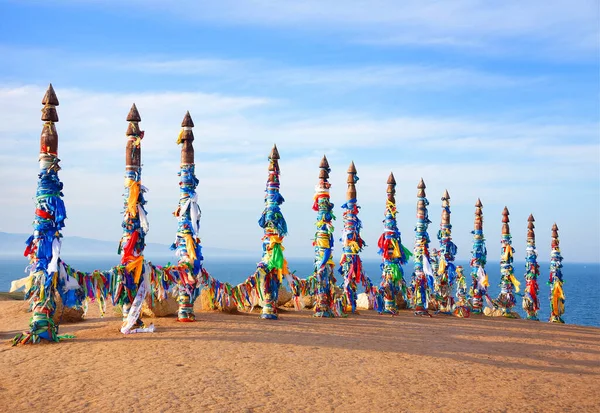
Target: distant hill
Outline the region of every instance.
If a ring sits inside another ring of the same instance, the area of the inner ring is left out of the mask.
[[[117,252],[118,242],[106,241],[99,240],[75,236],[64,237],[61,249],[61,255],[70,257],[79,256],[115,256]],[[0,232],[0,256],[22,256],[25,246],[25,242],[31,234],[20,234]],[[252,256],[252,252],[208,247],[203,246],[202,250],[204,256],[227,257],[247,257]],[[169,249],[170,245],[155,243],[147,243],[145,250],[145,255],[149,257],[174,257],[174,252]]]

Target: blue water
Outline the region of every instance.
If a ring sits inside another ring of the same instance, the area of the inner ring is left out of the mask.
[[[600,303],[600,263],[584,264],[566,262],[564,266],[564,290],[566,298],[566,311],[564,317],[565,323],[600,327],[600,315],[597,308]],[[256,262],[248,259],[229,259],[220,257],[212,259],[208,258],[204,262],[204,266],[214,278],[234,284],[241,282],[254,271]],[[0,257],[0,291],[8,291],[11,280],[21,278],[26,275],[23,271],[28,261],[22,257]],[[81,271],[91,271],[95,269],[105,270],[110,268],[118,262],[118,257],[113,258],[96,256],[88,257],[64,258],[66,262]],[[539,314],[541,320],[548,320],[550,311],[548,277],[548,263],[540,263],[542,273],[539,279],[541,308]],[[312,273],[312,261],[308,259],[289,259],[289,268],[303,279]],[[488,263],[487,269],[490,283],[489,291],[491,297],[496,297],[499,292],[498,284],[500,276],[498,263]],[[380,262],[368,260],[364,262],[365,271],[374,283],[380,283]],[[517,262],[514,266],[515,274],[524,287],[524,263]],[[169,260],[174,261],[173,257],[152,259],[155,264],[165,265]],[[408,264],[405,268],[405,279],[409,281],[413,266]],[[462,264],[470,284],[468,262],[457,262],[458,266]],[[523,315],[521,308],[521,298],[517,297],[517,310]]]

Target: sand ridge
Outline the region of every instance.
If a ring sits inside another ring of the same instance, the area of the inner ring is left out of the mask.
[[[441,411],[600,411],[600,328],[482,317],[460,319],[449,316],[438,316],[431,319],[415,317],[407,310],[392,318],[362,309],[361,314],[344,319],[314,319],[310,311],[282,312],[278,321],[260,320],[257,314],[228,314],[217,312],[199,312],[197,323],[178,323],[174,317],[153,319],[157,329],[155,333],[124,336],[118,332],[121,320],[110,311],[101,319],[96,306],[92,305],[87,319],[81,323],[61,325],[60,334],[75,334],[77,338],[57,344],[11,347],[9,340],[28,324],[27,304],[20,301],[0,301],[0,405],[6,411],[28,411],[39,408],[68,411],[171,411],[185,409],[189,411],[249,412],[278,411]]]

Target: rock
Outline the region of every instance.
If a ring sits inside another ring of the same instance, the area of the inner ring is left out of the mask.
[[[369,302],[369,298],[367,294],[365,293],[359,293],[357,297],[357,308],[360,309],[373,309],[373,305]]]
[[[202,289],[200,296],[196,300],[194,307],[194,310],[197,312],[198,308],[202,311],[221,311],[231,313],[237,312],[237,306],[232,303],[223,307],[219,306],[218,303],[215,305],[213,305],[209,297],[209,291],[206,289]]]
[[[179,306],[176,298],[175,298],[169,294],[166,299],[161,300],[155,299],[153,305],[149,305],[148,299],[145,301],[142,308],[142,316],[149,317],[163,317],[177,315]]]
[[[65,308],[60,297],[57,293],[55,296],[56,304],[56,310],[54,314],[53,319],[54,323],[72,323],[76,322],[83,321],[83,317],[84,313],[83,308]],[[63,308],[65,309],[63,313]]]
[[[501,317],[519,319],[521,318],[519,314],[515,312],[509,312],[508,314],[504,314],[503,310],[499,308],[493,309],[495,308],[485,307],[483,311],[484,315],[492,317]]]
[[[407,309],[408,307],[407,303],[404,299],[403,295],[400,292],[396,297],[396,304],[398,309]]]
[[[345,294],[344,290],[340,287],[336,285],[334,287],[334,299],[340,298],[341,297]]]
[[[305,308],[309,309],[314,308],[315,302],[315,301],[314,297],[310,296],[302,296],[302,294],[299,298],[301,308]],[[292,298],[280,307],[295,309],[296,308],[295,303],[294,297],[292,296],[290,297]]]
[[[310,309],[314,308],[315,304],[315,300],[314,296],[300,296],[300,299],[304,305],[304,308]]]
[[[293,294],[289,291],[282,285],[281,285],[279,289],[277,304],[279,306],[283,306],[287,303],[293,298]]]

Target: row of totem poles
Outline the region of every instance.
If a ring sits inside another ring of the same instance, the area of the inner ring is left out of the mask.
[[[362,238],[356,187],[358,176],[353,162],[348,169],[346,200],[343,209],[342,253],[338,271],[342,279],[338,288],[333,258],[334,206],[330,199],[329,165],[325,156],[321,161],[313,208],[317,215],[314,245],[314,273],[303,280],[289,271],[284,255],[283,241],[288,228],[281,210],[279,154],[275,145],[270,153],[264,210],[258,222],[265,232],[262,241],[262,257],[253,276],[235,287],[212,278],[204,268],[200,240],[200,211],[196,189],[199,182],[195,175],[193,122],[189,112],[185,114],[177,141],[181,145],[180,198],[175,212],[178,222],[176,241],[172,246],[179,263],[169,267],[154,266],[144,258],[145,236],[149,229],[144,196],[146,189],[141,182],[141,145],[144,134],[139,125],[141,118],[134,103],[127,117],[123,234],[119,244],[120,264],[106,272],[80,273],[60,259],[62,231],[66,215],[59,172],[57,121],[58,100],[51,84],[43,98],[42,118],[44,122],[40,142],[39,171],[33,234],[28,240],[25,254],[29,259],[28,275],[21,284],[25,289],[25,298],[30,300],[32,313],[29,330],[15,337],[14,343],[37,343],[42,339],[59,342],[58,327],[53,320],[58,298],[65,307],[76,307],[111,296],[113,305],[121,306],[123,315],[121,333],[152,332],[154,325],[147,325],[140,319],[142,304],[157,291],[169,292],[177,296],[179,321],[195,321],[194,303],[202,288],[210,288],[213,301],[231,301],[240,307],[260,302],[262,319],[277,319],[277,299],[283,279],[287,280],[296,299],[304,294],[315,298],[314,315],[318,317],[344,316],[356,312],[358,286],[362,285],[373,307],[380,313],[395,314],[402,308],[412,309],[416,315],[431,316],[432,312],[464,317],[485,311],[512,318],[519,286],[512,264],[514,251],[509,226],[509,213],[506,207],[502,214],[501,292],[495,300],[487,294],[488,281],[485,269],[487,254],[483,229],[482,202],[476,202],[471,269],[472,284],[469,290],[463,268],[453,263],[458,249],[452,241],[450,197],[447,191],[443,194],[441,224],[438,233],[439,249],[430,249],[428,206],[423,179],[418,184],[415,241],[412,253],[403,245],[398,227],[395,194],[396,182],[392,173],[388,178],[383,232],[378,241],[382,272],[380,284],[375,285],[365,273],[360,255],[365,244]],[[536,320],[539,308],[538,285],[539,268],[535,244],[534,219],[531,215],[528,221],[526,269],[526,285],[522,305],[529,319]],[[552,227],[552,248],[550,269],[551,311],[550,321],[563,323],[564,301],[561,257],[557,224]],[[414,272],[409,282],[405,279],[403,267],[413,257]]]

